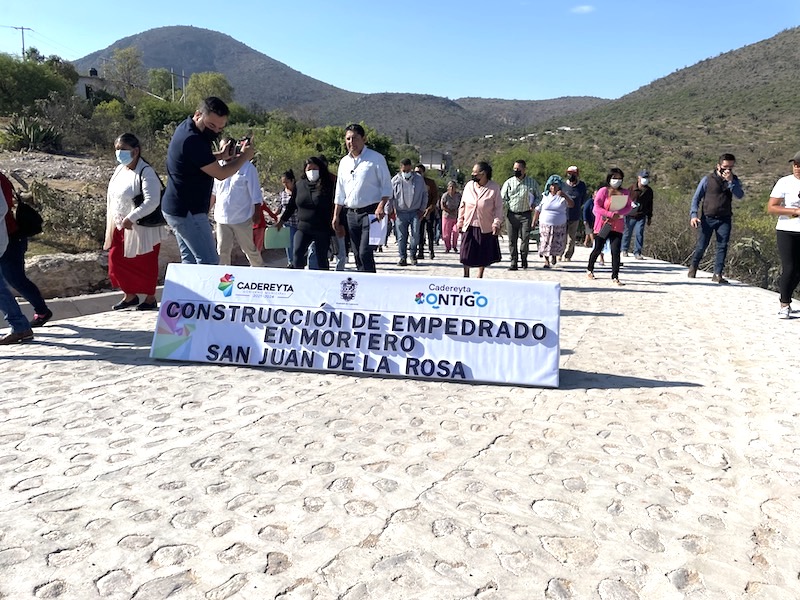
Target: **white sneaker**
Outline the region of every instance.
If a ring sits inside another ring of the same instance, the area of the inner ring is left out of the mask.
[[[790,317],[791,309],[790,305],[786,305],[788,306],[781,306],[778,313],[778,318],[781,319],[789,319]]]

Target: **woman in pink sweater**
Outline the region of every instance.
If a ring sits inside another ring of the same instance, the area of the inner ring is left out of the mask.
[[[610,168],[606,178],[606,186],[599,189],[594,198],[594,213],[595,217],[594,230],[595,235],[594,246],[589,258],[587,269],[587,275],[589,279],[595,279],[594,272],[595,261],[600,256],[607,239],[610,245],[612,261],[612,281],[619,286],[625,285],[619,281],[619,271],[621,260],[621,244],[624,228],[624,216],[631,211],[631,206],[629,190],[622,187],[624,173],[618,168]]]
[[[470,277],[470,267],[478,267],[478,278],[483,278],[485,267],[501,260],[501,256],[498,236],[504,216],[500,186],[492,180],[492,168],[487,162],[479,162],[473,166],[471,180],[465,186],[458,212],[457,229],[463,232],[460,254],[460,261],[464,267],[464,277]]]

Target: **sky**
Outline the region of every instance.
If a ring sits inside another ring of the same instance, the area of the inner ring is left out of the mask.
[[[673,72],[703,60],[772,37],[783,30],[800,25],[800,2],[769,0],[667,0],[663,2],[616,0],[493,0],[441,0],[434,2],[339,1],[318,2],[250,0],[228,3],[206,0],[142,0],[126,4],[84,0],[67,4],[60,0],[16,1],[0,0],[0,52],[21,55],[23,33],[26,48],[34,45],[41,53],[75,61],[120,39],[160,26],[190,25],[226,33],[250,47],[309,76],[347,90],[364,93],[397,92],[428,94],[450,98],[472,97],[537,100],[574,96],[620,97]]]

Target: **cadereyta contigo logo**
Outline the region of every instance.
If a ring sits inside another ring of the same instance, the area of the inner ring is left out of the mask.
[[[428,287],[428,292],[417,292],[415,295],[415,302],[419,305],[428,305],[436,309],[449,306],[456,307],[477,307],[482,308],[487,306],[489,302],[488,298],[477,291],[472,291],[469,286],[461,286],[439,285],[431,283]]]
[[[235,295],[239,298],[286,298],[291,296],[294,292],[292,284],[258,281],[238,280],[231,274],[225,274],[220,280],[218,288],[226,298]]]
[[[233,285],[235,280],[234,276],[230,274],[225,274],[220,280],[218,287],[225,297],[231,297],[233,289]]]

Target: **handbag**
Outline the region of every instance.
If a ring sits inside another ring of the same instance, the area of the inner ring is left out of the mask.
[[[599,231],[598,230],[597,236],[606,240],[612,231],[613,227],[611,221],[606,221],[603,225]]]
[[[159,203],[154,211],[137,220],[137,224],[144,227],[158,227],[166,224],[161,207],[161,197],[163,197],[164,187],[159,176],[159,181],[161,188],[159,198]],[[136,208],[142,205],[144,201],[144,197],[142,191],[142,182],[141,171],[138,175],[140,193],[133,198],[133,203]]]
[[[42,233],[43,219],[39,212],[30,205],[18,199],[14,217],[17,225],[17,229],[16,236],[29,238],[36,235]]]

